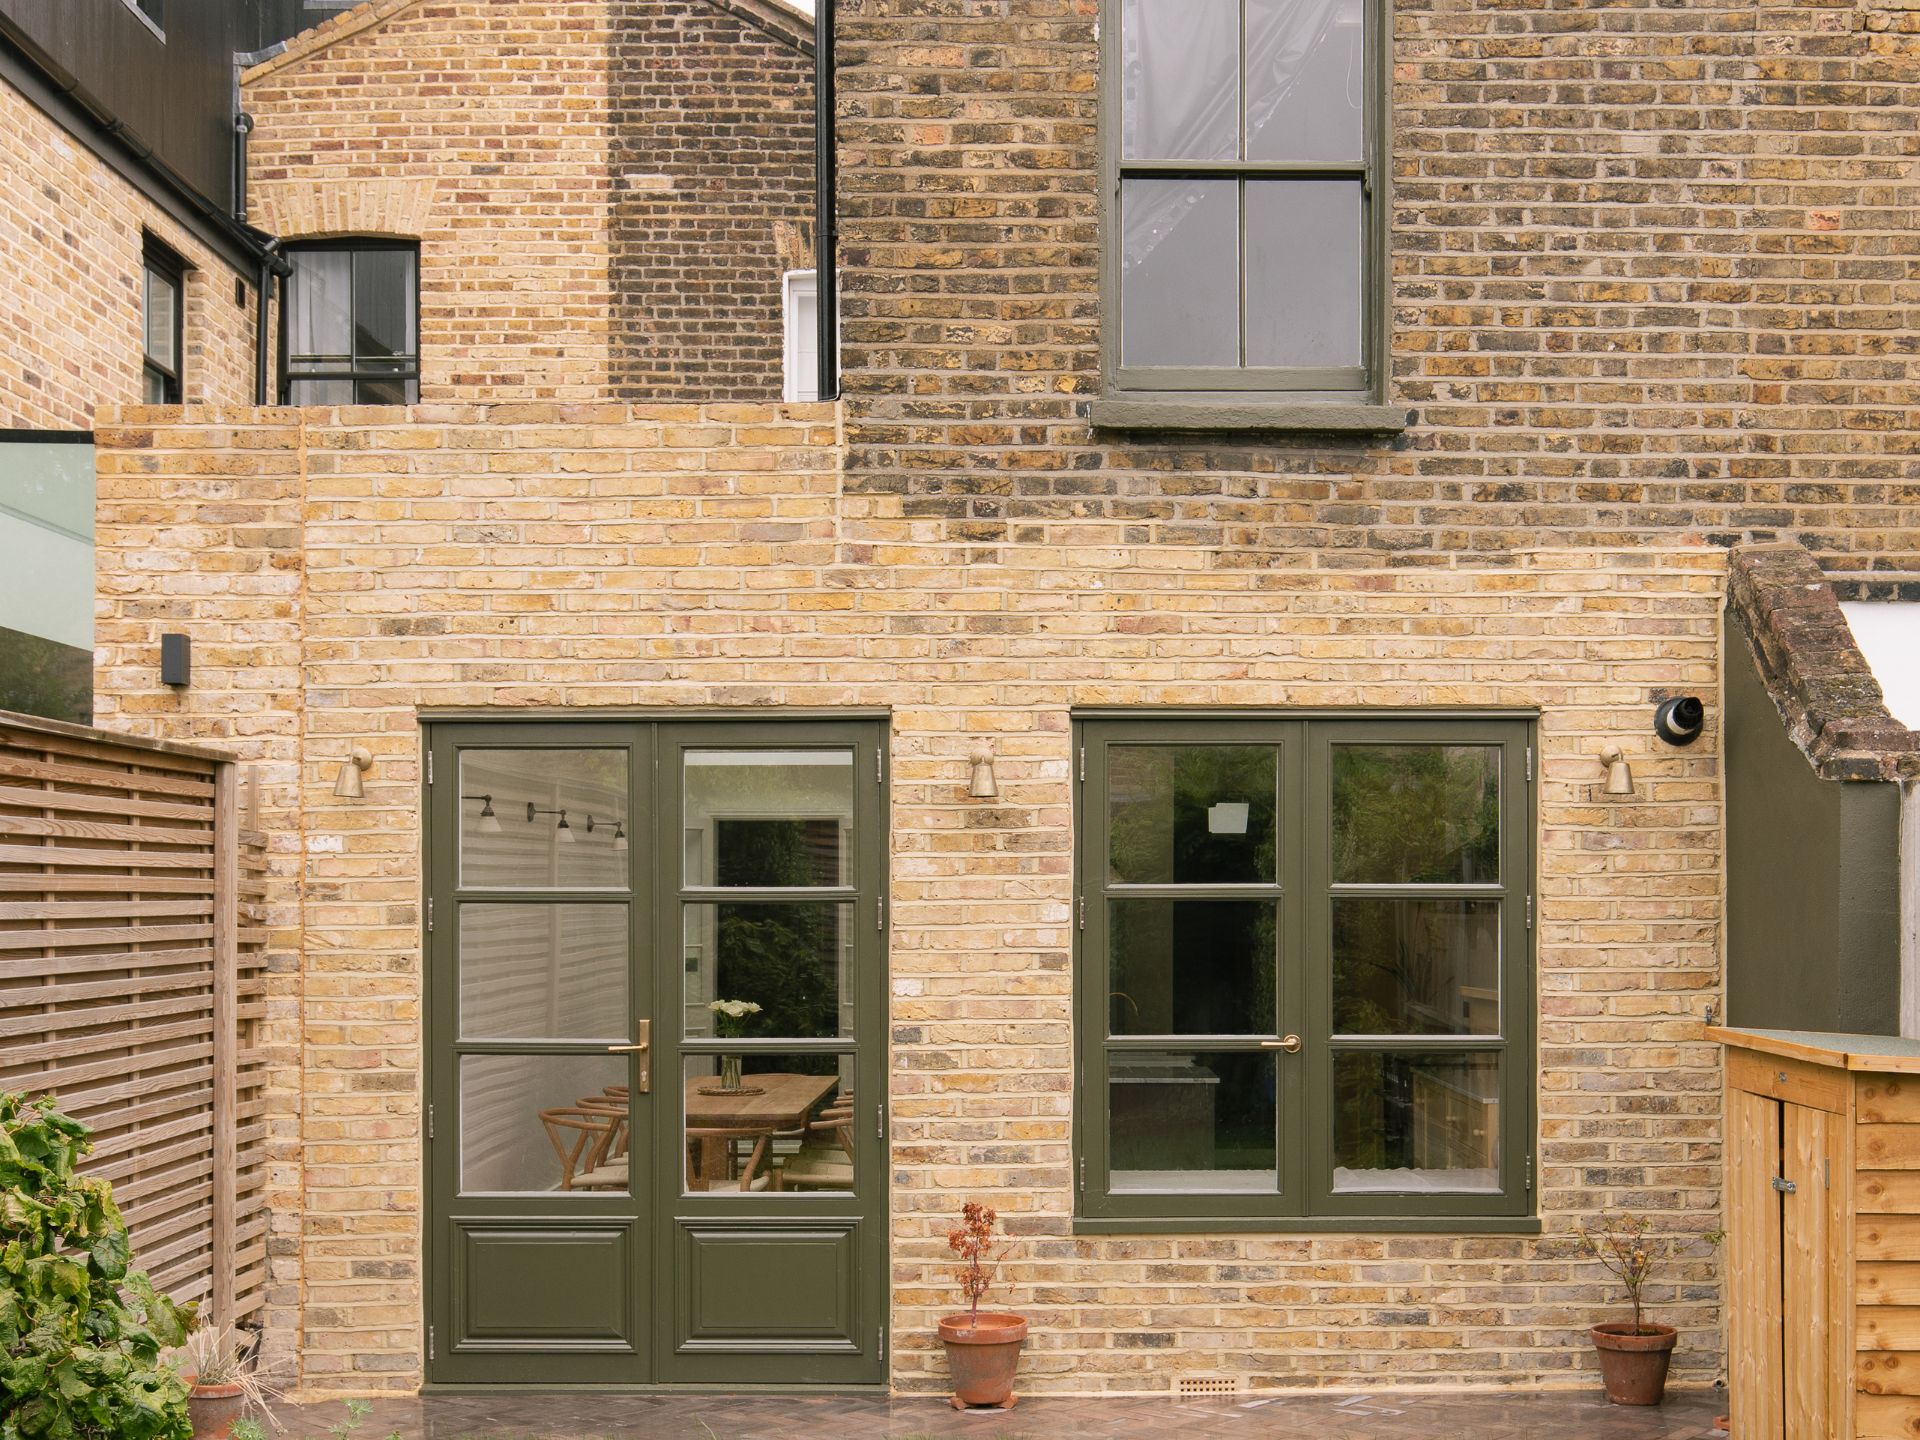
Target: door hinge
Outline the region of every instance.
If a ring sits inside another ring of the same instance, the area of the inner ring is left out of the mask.
[[[1531,1193],[1533,1189],[1533,1156],[1529,1154],[1525,1157],[1523,1175],[1523,1187],[1525,1192]]]
[[[427,1358],[431,1361],[436,1358],[435,1327],[429,1324],[428,1333]]]
[[[430,896],[428,900],[427,911],[427,930],[432,933],[434,926],[434,899]]]
[[[876,931],[884,931],[885,923],[886,900],[884,896],[877,898],[876,921]]]
[[[1771,1186],[1777,1192],[1783,1194],[1795,1193],[1797,1188],[1794,1181],[1775,1175],[1771,1180]]]
[[[886,1357],[886,1333],[885,1326],[881,1325],[877,1330],[878,1361],[884,1362]]]
[[[1086,748],[1081,746],[1079,752],[1079,770],[1078,777],[1081,782],[1084,782],[1086,778]]]
[[[884,784],[884,771],[885,751],[884,747],[878,747],[876,751],[876,782]]]
[[[1525,928],[1529,930],[1533,929],[1533,898],[1530,893],[1525,899]]]
[[[1527,782],[1531,783],[1533,779],[1533,748],[1529,745],[1525,750],[1525,778]]]
[[[1078,1161],[1078,1189],[1083,1195],[1086,1187],[1086,1161],[1083,1155]]]
[[[876,1138],[884,1142],[886,1138],[885,1117],[885,1105],[883,1100],[876,1106]]]
[[[431,1141],[435,1135],[435,1118],[433,1105],[430,1101],[427,1107],[427,1138]]]
[[[431,787],[434,783],[434,753],[430,748],[426,757],[426,783]]]
[[[1084,931],[1086,918],[1086,902],[1083,894],[1078,897],[1078,915],[1077,928]]]
[[[1823,1158],[1823,1180],[1824,1188],[1831,1190],[1831,1185],[1832,1163],[1830,1158]]]

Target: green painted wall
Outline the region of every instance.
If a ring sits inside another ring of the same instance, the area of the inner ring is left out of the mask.
[[[1728,847],[1727,977],[1728,1021],[1735,1025],[1862,1033],[1898,1034],[1900,1006],[1899,885],[1899,789],[1893,783],[1824,781],[1793,742],[1759,676],[1747,632],[1736,616],[1728,615],[1725,637]]]

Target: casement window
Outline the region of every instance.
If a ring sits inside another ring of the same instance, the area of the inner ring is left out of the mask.
[[[142,271],[143,399],[147,404],[180,404],[183,398],[184,260],[151,235],[145,240]]]
[[[419,383],[418,248],[413,244],[363,239],[290,246],[285,253],[292,270],[285,283],[282,330],[284,403],[395,405],[416,403]]]
[[[1323,405],[1376,406],[1382,396],[1385,310],[1386,0],[1105,0],[1103,15],[1103,147],[1106,188],[1102,341],[1107,396]]]
[[[783,326],[784,330],[783,399],[796,402],[816,400],[819,396],[818,291],[816,270],[787,271],[783,278]]]
[[[125,4],[146,23],[147,27],[159,38],[164,41],[165,11],[165,0],[124,0]]]
[[[1084,718],[1078,722],[1076,1176],[1081,1224],[1100,1228],[1531,1229],[1534,1049],[1533,1044],[1531,722],[1395,714],[1378,718]]]

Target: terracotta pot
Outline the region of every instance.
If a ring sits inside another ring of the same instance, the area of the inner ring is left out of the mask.
[[[236,1383],[217,1385],[199,1385],[190,1376],[188,1406],[195,1440],[227,1440],[232,1424],[244,1414],[246,1401],[243,1387]]]
[[[938,1331],[947,1352],[957,1405],[969,1407],[991,1406],[1005,1408],[1012,1404],[1012,1388],[1020,1351],[1028,1331],[1027,1319],[1014,1314],[981,1312],[973,1325],[968,1314],[949,1315],[938,1320]]]
[[[1643,1325],[1638,1333],[1630,1323],[1608,1323],[1592,1327],[1590,1335],[1597,1350],[1607,1398],[1614,1404],[1650,1406],[1662,1403],[1671,1356],[1678,1335],[1671,1326]]]

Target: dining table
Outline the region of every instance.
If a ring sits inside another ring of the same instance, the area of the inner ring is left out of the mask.
[[[689,1077],[685,1089],[686,1128],[690,1131],[719,1129],[766,1134],[803,1131],[812,1110],[841,1084],[838,1074],[803,1074],[784,1072],[755,1072],[742,1075],[742,1089],[734,1092],[720,1091],[717,1076]],[[701,1136],[694,1151],[690,1187],[700,1191],[731,1179],[731,1139]]]

